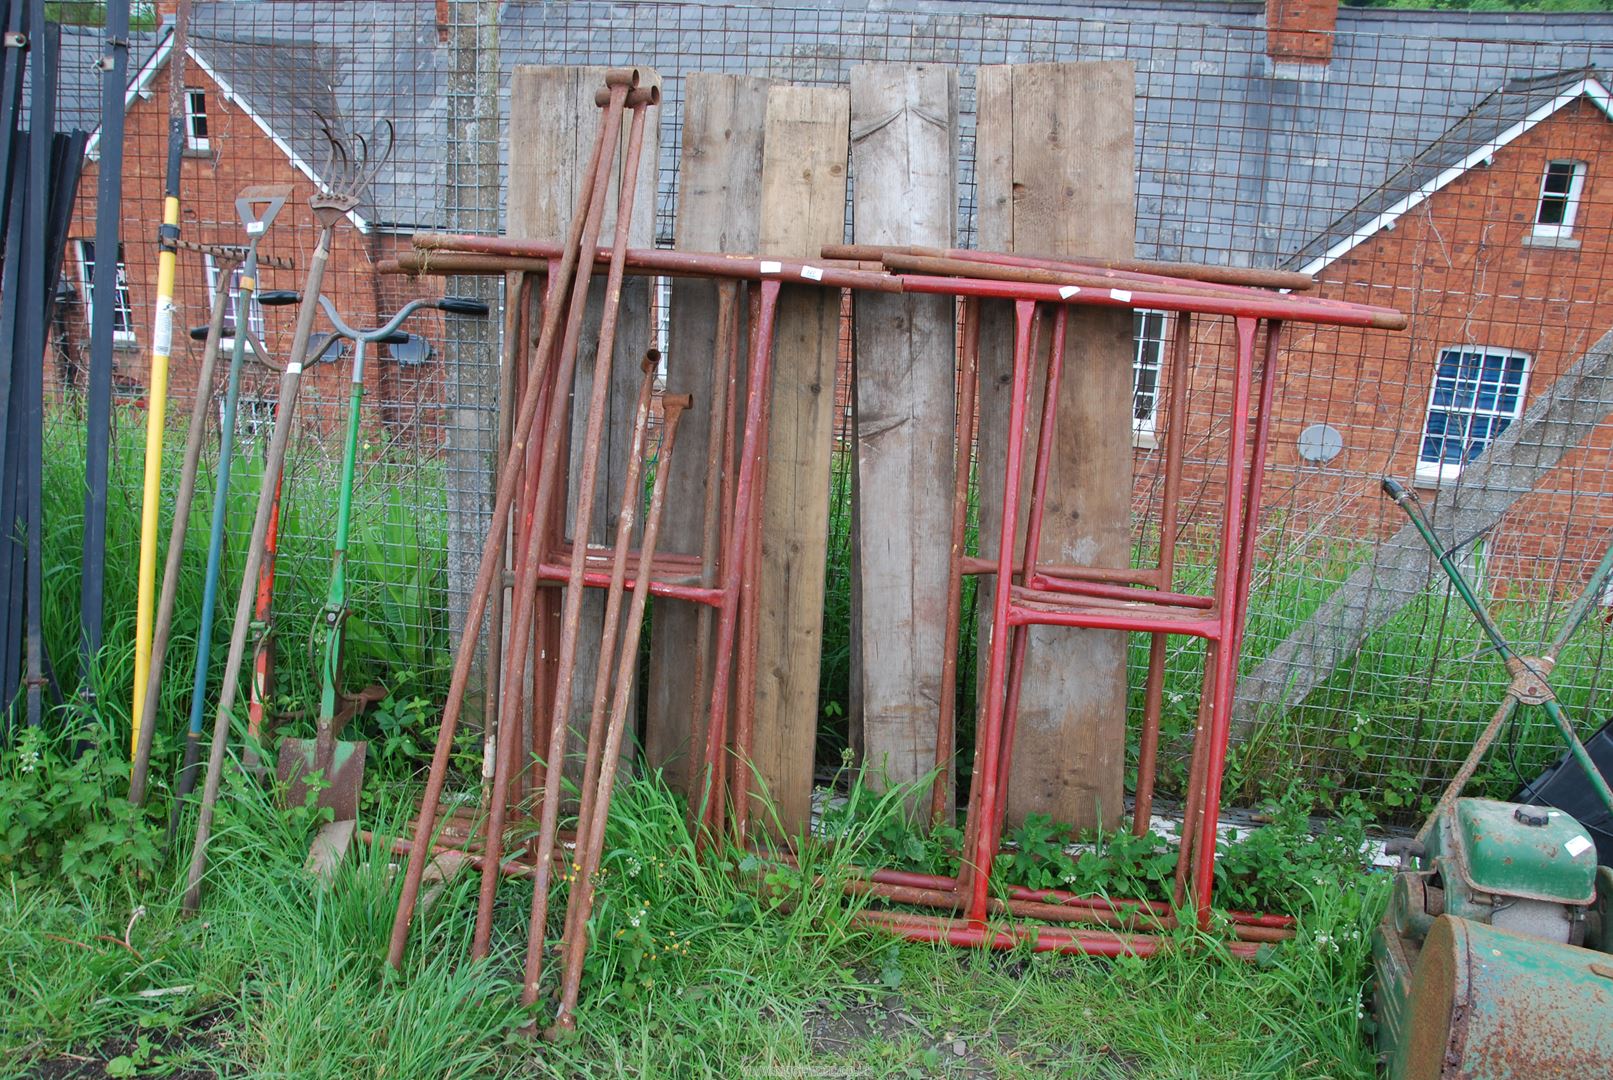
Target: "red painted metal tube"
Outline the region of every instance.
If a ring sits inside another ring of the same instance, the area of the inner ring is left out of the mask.
[[[661,596],[715,607],[720,605],[723,593],[721,589],[665,581],[652,578],[647,585],[652,596]],[[568,583],[570,579],[568,565],[560,563],[543,562],[539,564],[535,575],[538,582]],[[609,588],[609,574],[602,571],[585,571],[582,577],[582,586],[590,588]],[[629,591],[637,591],[638,580],[635,576],[626,579],[625,588]]]
[[[1145,910],[1162,917],[1173,913],[1173,905],[1160,901],[1090,896],[1059,889],[1034,889],[1022,886],[1009,886],[1006,891],[1010,899],[1121,914],[1129,910]],[[952,877],[886,868],[872,869],[854,866],[847,868],[852,877],[889,885],[941,892],[955,893],[958,879]],[[1229,911],[1224,913],[1234,925],[1278,929],[1292,929],[1296,924],[1294,917],[1278,914]],[[763,856],[794,866],[799,865],[792,855],[775,852],[757,852]]]
[[[1166,440],[1159,540],[1158,587],[1165,591],[1173,590],[1178,507],[1184,445],[1191,336],[1191,315],[1184,313],[1177,314],[1169,372],[1165,390],[1167,398]],[[1138,766],[1133,815],[1133,834],[1140,836],[1150,831],[1153,795],[1157,777],[1157,757],[1168,642],[1165,634],[1151,634],[1145,690],[1144,713],[1139,739]]]
[[[1047,486],[1051,470],[1055,429],[1062,385],[1069,312],[1067,307],[1060,306],[1055,311],[1043,392],[1043,406],[1038,433],[1021,568],[1021,580],[1030,581],[1039,558]],[[1009,787],[1029,634],[1028,628],[1010,625],[1010,654],[998,776],[998,789],[1002,794],[995,817],[990,822],[989,842],[994,852],[999,845],[1006,817],[1007,793]],[[1029,358],[1034,363],[1039,357],[1039,341],[1033,327]],[[999,578],[998,588],[1006,584]],[[1009,586],[1010,597],[1015,591]]]
[[[1293,295],[1234,299],[1144,290],[1083,289],[1068,292],[1075,287],[912,274],[900,277],[903,292],[1006,299],[1024,302],[1067,303],[1132,310],[1141,308],[1226,315],[1243,318],[1267,318],[1296,320],[1319,324],[1398,329],[1400,325],[1384,327],[1380,324],[1404,319],[1397,311],[1359,306],[1344,308]]]
[[[1030,600],[1017,601],[1006,615],[1006,623],[1011,626],[1042,625],[1187,635],[1213,639],[1225,632],[1224,622],[1209,614],[1201,615],[1169,614],[1159,610],[1149,611],[1141,607],[1099,607],[1099,598],[1091,598],[1089,604],[1065,606]]]
[[[997,587],[994,591],[983,722],[977,733],[976,757],[980,760],[980,793],[970,817],[977,822],[975,843],[964,854],[973,874],[966,914],[977,929],[984,926],[995,845],[988,826],[997,819],[998,760],[1001,753],[1010,606],[1010,580],[1020,497],[1025,417],[1027,409],[1031,361],[1030,340],[1036,305],[1023,299],[1015,304],[1016,328],[1002,517],[998,541]]]
[[[1153,568],[1110,568],[1041,562],[1037,568],[1039,573],[1060,579],[1137,585],[1151,587],[1158,587],[1158,572]],[[965,556],[962,561],[962,573],[972,575],[995,575],[997,567],[995,555]]]
[[[752,496],[765,451],[762,412],[769,392],[774,323],[779,292],[777,279],[762,282],[758,310],[752,325],[752,350],[748,366],[748,386],[743,442],[734,500],[733,525],[723,557],[725,600],[720,608],[712,677],[712,699],[708,721],[705,757],[708,771],[701,798],[706,806],[721,787],[714,777],[722,766],[733,664],[732,658],[737,632],[737,619],[746,548],[759,509]]]
[[[1030,942],[1033,951],[1114,957],[1124,955],[1147,957],[1160,951],[1164,944],[1158,937],[1100,931],[1075,931],[1064,928],[1037,926],[994,929],[960,920],[877,911],[861,911],[852,916],[856,924],[884,929],[905,939],[969,948],[989,948],[1000,951],[1010,951]],[[1223,944],[1230,955],[1246,960],[1255,959],[1260,945],[1252,942],[1231,942]]]
[[[945,817],[956,747],[956,711],[958,654],[961,642],[963,564],[966,554],[968,496],[978,381],[980,325],[978,300],[965,300],[962,309],[962,367],[954,429],[954,479],[947,588],[947,607],[935,755],[936,777],[931,787],[931,822],[939,822]]]
[[[1005,900],[993,897],[987,906],[994,915],[1061,923],[1091,923],[1128,931],[1154,932],[1174,929],[1179,921],[1169,910],[1158,912],[1142,904],[1128,909],[1122,905],[1097,906],[1021,899],[1011,896]],[[853,879],[844,883],[847,894],[872,896],[892,903],[955,910],[963,903],[957,891],[891,884],[865,879]],[[1296,933],[1291,927],[1244,924],[1234,924],[1231,928],[1236,941],[1275,943],[1292,939]]]
[[[432,826],[443,788],[487,600],[497,568],[498,540],[495,534],[506,527],[519,475],[512,469],[499,480],[488,540],[484,548],[476,582],[468,599],[466,619],[429,773],[415,840],[418,850],[424,851],[430,840]],[[598,131],[593,153],[565,245],[558,280],[567,281],[576,262],[576,251],[593,247],[595,233],[588,233],[587,226],[594,188],[602,189],[604,147],[616,138],[621,104],[613,97]],[[387,962],[393,968],[400,967],[426,861],[418,855],[407,861],[402,891],[389,939]],[[512,442],[512,458],[524,453],[534,420],[536,397],[529,385],[528,400],[523,401]],[[544,352],[559,326],[559,304],[545,315],[539,349]],[[598,215],[593,215],[597,231]]]
[[[1237,320],[1237,363],[1226,481],[1227,497],[1221,542],[1223,569],[1217,588],[1222,623],[1220,637],[1223,647],[1218,650],[1214,704],[1211,713],[1211,736],[1203,789],[1203,807],[1194,872],[1194,898],[1207,925],[1213,887],[1213,870],[1226,740],[1229,730],[1238,659],[1234,644],[1241,616],[1235,600],[1242,563],[1243,538],[1238,530],[1252,531],[1253,523],[1245,519],[1245,486],[1242,482],[1248,438],[1248,404],[1252,387],[1253,349],[1257,323],[1251,317]]]
[[[1056,577],[1036,571],[1027,578],[1028,587],[1036,591],[1108,599],[1131,603],[1149,603],[1185,607],[1212,609],[1214,601],[1212,597],[1165,591],[1147,591],[1134,587],[1097,582],[1087,582]]]
[[[571,577],[563,601],[556,687],[550,715],[537,846],[537,867],[530,911],[522,1005],[529,1006],[536,1002],[543,959],[549,895],[550,861],[562,798],[562,778],[583,593],[584,544],[590,528],[600,446],[604,422],[623,276],[622,272],[636,185],[628,182],[620,188],[613,252],[601,316],[578,489],[582,493],[574,512],[573,533],[579,540],[571,561]],[[636,177],[642,149],[645,107],[634,107],[622,175]],[[559,473],[559,462],[545,462],[545,476]],[[539,496],[540,514],[549,504],[546,491]],[[518,614],[518,626],[523,613],[530,619],[531,602]],[[556,403],[564,405],[564,395],[557,392]]]

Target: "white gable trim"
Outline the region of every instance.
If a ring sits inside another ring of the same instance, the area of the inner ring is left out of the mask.
[[[313,169],[271,126],[236,94],[232,86],[187,44],[186,55],[219,89],[226,101],[235,105],[269,138],[295,168],[312,181],[319,189],[324,190],[326,186]],[[171,29],[126,90],[124,105],[126,111],[139,98],[147,96],[155,76],[167,63],[172,50],[173,34]],[[89,160],[98,160],[98,145],[101,131],[99,124],[87,142],[85,153]],[[356,211],[345,215],[360,232],[372,232],[372,224]]]
[[[131,107],[136,99],[147,95],[155,75],[166,63],[172,49],[173,33],[170,27],[156,49],[126,88],[124,99],[125,113]],[[88,160],[95,161],[99,160],[99,141],[101,134],[101,125],[97,124],[86,143],[85,155]]]
[[[187,45],[186,52],[188,57],[218,86],[226,101],[242,111],[274,144],[297,170],[303,173],[321,191],[326,190],[327,186],[310,165],[294,151],[290,144],[271,127],[268,122],[247,104],[234,90],[232,85],[218,74],[215,69]],[[352,224],[363,234],[371,231],[371,224],[355,210],[346,215]]]
[[[1489,160],[1500,149],[1510,144],[1542,121],[1582,96],[1587,97],[1613,121],[1613,94],[1597,79],[1588,77],[1530,113],[1487,144],[1476,149],[1456,164],[1445,169],[1421,187],[1401,199],[1346,237],[1337,241],[1323,253],[1299,268],[1300,273],[1314,275],[1382,230],[1392,227],[1399,218],[1473,168]]]

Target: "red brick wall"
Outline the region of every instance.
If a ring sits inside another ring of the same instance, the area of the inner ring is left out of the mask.
[[[1265,494],[1265,525],[1287,540],[1311,530],[1323,537],[1378,536],[1400,527],[1404,518],[1377,492],[1378,475],[1413,476],[1437,355],[1443,347],[1472,343],[1518,350],[1531,356],[1526,407],[1613,325],[1613,282],[1606,274],[1613,237],[1613,122],[1585,99],[1562,110],[1495,154],[1491,165],[1474,168],[1319,273],[1322,296],[1397,307],[1411,316],[1405,333],[1293,326],[1283,352]],[[1608,544],[1613,527],[1613,423],[1603,422],[1586,445],[1569,453],[1509,514],[1488,542],[1495,579],[1521,587],[1545,583],[1575,589]],[[1230,392],[1230,332],[1226,319],[1196,335],[1191,390],[1189,497],[1220,499],[1218,471]],[[1574,234],[1576,249],[1528,244],[1546,162],[1566,158],[1588,163]],[[1296,451],[1299,431],[1317,421],[1330,424],[1344,435],[1344,450],[1328,464],[1306,463]],[[1156,453],[1139,452],[1138,509],[1157,503]]]
[[[248,115],[224,98],[224,94],[193,64],[187,67],[186,84],[207,91],[209,150],[188,153],[182,162],[181,235],[185,241],[238,245],[246,240],[233,202],[243,188],[256,184],[291,183],[293,193],[260,248],[261,254],[293,260],[294,270],[266,268],[260,274],[261,289],[299,289],[305,278],[318,230],[307,203],[315,187]],[[141,397],[148,383],[156,277],[156,234],[161,218],[166,166],[168,73],[165,68],[128,111],[123,183],[124,247],[134,318],[136,343],[116,353],[116,381],[124,397]],[[378,311],[391,312],[406,298],[441,290],[435,279],[384,279],[372,271],[375,260],[393,255],[408,240],[387,234],[363,234],[344,221],[336,229],[323,289],[350,323],[372,324]],[[409,369],[374,358],[366,364],[367,422],[385,426],[394,433],[438,438],[441,364]],[[176,332],[170,372],[170,414],[183,416],[190,406],[202,349],[183,330],[208,322],[210,302],[203,254],[181,249],[176,274]],[[306,424],[329,430],[343,419],[350,370],[345,362],[312,368],[304,378],[299,412]],[[278,360],[288,354],[296,307],[265,308],[265,345]],[[92,161],[82,181],[70,238],[94,237],[96,166]],[[273,399],[277,392],[279,373],[249,361],[243,370],[242,397]],[[67,312],[69,333],[78,363],[87,352],[86,308],[80,303]],[[432,312],[414,317],[408,328],[441,343],[441,317]],[[77,248],[71,241],[63,271],[82,290]],[[222,394],[225,364],[220,365],[215,393]]]
[[[1337,0],[1266,0],[1267,53],[1275,62],[1325,63],[1330,59],[1338,6]]]

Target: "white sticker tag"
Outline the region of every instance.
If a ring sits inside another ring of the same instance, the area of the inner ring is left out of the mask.
[[[1113,299],[1123,303],[1130,302],[1132,298],[1132,292],[1124,290],[1111,289],[1110,294]]]
[[[1068,299],[1080,292],[1079,287],[1072,285],[1060,287],[1059,294],[1062,299]]]
[[[768,274],[778,274],[782,272],[782,263],[775,261],[764,261],[760,262],[760,273],[765,275]]]
[[[821,281],[823,277],[823,270],[814,266],[808,265],[803,265],[801,272],[802,277],[814,281]]]
[[[1592,846],[1592,842],[1584,836],[1576,836],[1564,843],[1565,849],[1571,857],[1577,857]]]
[[[264,222],[260,221],[254,221],[246,224],[245,229],[246,233],[250,236],[254,236],[259,235],[265,232],[266,226]]]
[[[175,308],[174,302],[170,299],[163,301],[158,305],[153,335],[153,351],[164,356],[171,355],[173,324]]]
[[[301,373],[303,366],[300,362],[289,362],[285,369],[285,374],[298,375]]]

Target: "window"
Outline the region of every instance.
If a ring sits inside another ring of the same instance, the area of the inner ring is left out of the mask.
[[[1529,357],[1514,351],[1480,346],[1444,348],[1440,354],[1424,427],[1416,473],[1417,481],[1433,483],[1454,479],[1465,465],[1474,460],[1520,416],[1527,388]]]
[[[231,273],[229,284],[229,299],[224,316],[222,339],[226,342],[234,338],[236,315],[242,270],[241,266],[236,266]],[[253,336],[261,340],[264,333],[263,312],[254,293],[248,312],[248,329]],[[219,269],[211,255],[206,255],[205,259],[210,305],[217,296]]]
[[[1571,237],[1584,182],[1585,166],[1582,162],[1561,160],[1549,162],[1543,176],[1533,232],[1534,237],[1550,239],[1563,239]]]
[[[120,242],[115,279],[113,317],[113,343],[131,344],[135,342],[133,311],[123,247]],[[82,292],[86,300],[85,308],[88,319],[93,323],[93,270],[95,259],[95,241],[86,239],[77,241]]]
[[[187,149],[194,151],[207,151],[210,147],[208,135],[208,121],[205,90],[187,87],[185,91],[185,131]]]
[[[1156,416],[1160,387],[1160,375],[1165,344],[1165,312],[1138,309],[1134,314],[1135,353],[1134,358],[1133,427],[1134,441],[1140,445],[1151,446],[1156,432]]]

